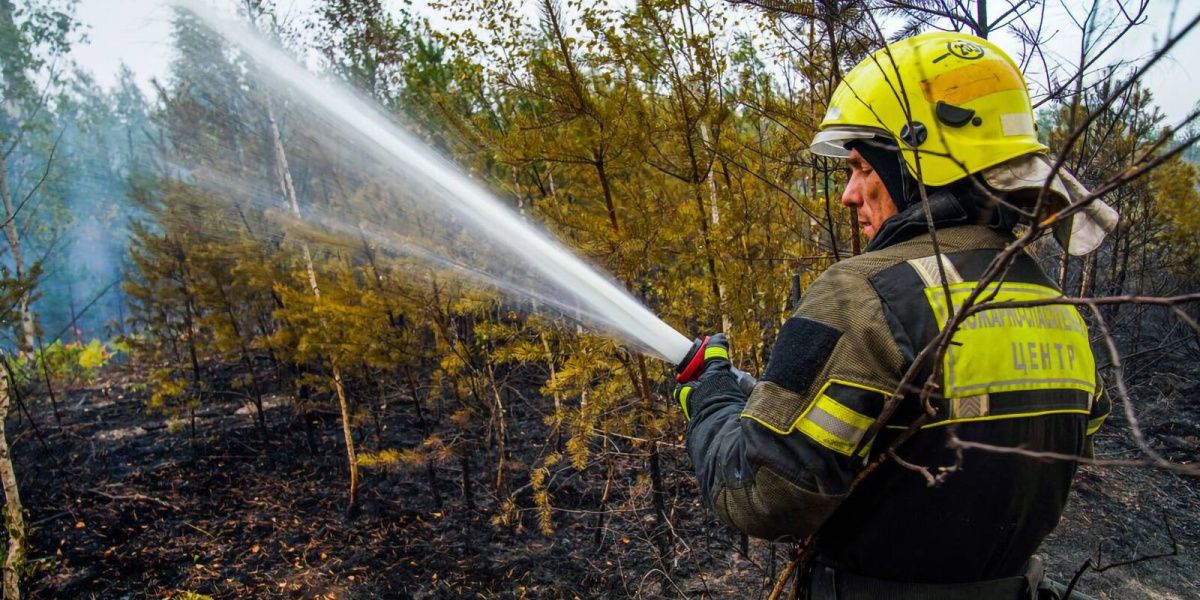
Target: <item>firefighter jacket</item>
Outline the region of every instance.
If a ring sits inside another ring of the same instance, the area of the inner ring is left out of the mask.
[[[748,398],[726,370],[704,375],[690,395],[687,443],[703,496],[722,521],[748,534],[771,540],[799,540],[815,533],[820,560],[860,575],[897,581],[958,583],[1016,576],[1062,515],[1076,466],[1069,461],[1044,462],[1002,453],[965,449],[959,469],[932,488],[922,475],[887,459],[849,495],[854,478],[924,411],[918,393],[934,366],[926,360],[886,423],[876,423],[907,370],[975,287],[987,265],[1014,239],[1005,219],[982,218],[950,192],[940,191],[929,198],[941,257],[936,254],[920,203],[887,221],[866,252],[835,264],[810,285],[801,304],[780,330],[766,369]],[[897,452],[905,461],[928,468],[935,475],[956,464],[956,452],[946,446],[951,434],[964,441],[1081,456],[1110,409],[1101,391],[1086,327],[1080,313],[1070,305],[1046,305],[1021,308],[995,308],[972,314],[961,323],[939,367],[938,386],[928,403],[933,415]],[[1023,301],[1056,298],[1061,293],[1030,256],[1022,252],[983,299]]]

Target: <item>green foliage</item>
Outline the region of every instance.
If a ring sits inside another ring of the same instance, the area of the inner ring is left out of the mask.
[[[20,353],[9,363],[14,370],[15,380],[19,385],[37,385],[45,382],[48,377],[54,387],[71,387],[81,383],[87,384],[93,382],[99,371],[108,364],[119,350],[97,338],[86,343],[79,341],[65,343],[58,341],[40,348],[34,353]]]
[[[530,481],[537,513],[539,527],[543,534],[548,535],[554,533],[553,520],[553,513],[550,494],[548,487],[548,480],[551,476],[550,470],[561,460],[561,456],[555,452],[544,458],[541,466],[533,470]]]
[[[212,596],[191,591],[178,591],[169,597],[173,600],[212,600]]]
[[[1200,258],[1200,171],[1194,163],[1172,160],[1153,172],[1150,181],[1150,190],[1162,212],[1160,219],[1165,223],[1164,239],[1181,260],[1177,263],[1184,268],[1183,274],[1189,273]]]

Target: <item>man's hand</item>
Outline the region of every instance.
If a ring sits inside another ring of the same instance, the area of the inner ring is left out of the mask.
[[[680,404],[687,419],[691,420],[688,404],[688,399],[694,388],[707,378],[719,373],[733,371],[749,378],[752,386],[753,379],[746,374],[733,369],[729,357],[729,348],[726,336],[722,333],[717,333],[711,336],[697,340],[697,344],[693,351],[677,369],[681,375],[677,379],[680,384],[675,388],[673,396]]]

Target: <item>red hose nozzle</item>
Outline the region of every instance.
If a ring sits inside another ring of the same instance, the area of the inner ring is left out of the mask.
[[[696,380],[703,371],[705,362],[704,356],[706,347],[709,340],[709,336],[695,339],[691,348],[688,353],[676,368],[676,382],[680,384],[687,383]]]

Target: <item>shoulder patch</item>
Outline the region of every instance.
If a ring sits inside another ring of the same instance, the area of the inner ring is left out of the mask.
[[[835,327],[804,317],[792,317],[787,320],[781,328],[769,361],[761,379],[775,384],[796,394],[804,395],[826,364],[843,332]]]

